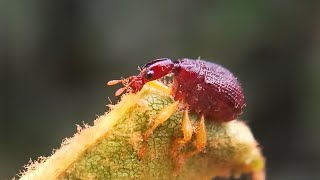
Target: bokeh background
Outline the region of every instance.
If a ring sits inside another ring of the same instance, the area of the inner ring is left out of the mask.
[[[118,100],[113,94],[117,87],[106,87],[104,82],[137,73],[137,66],[156,58],[167,57],[174,59],[183,57],[208,59],[223,65],[236,74],[242,83],[247,99],[247,107],[242,118],[248,121],[267,158],[267,169],[268,179],[277,180],[320,179],[320,173],[320,46],[320,5],[317,1],[283,0],[247,1],[168,1],[137,1],[123,0],[119,1],[77,0],[35,0],[23,1],[0,1],[0,102],[0,179],[9,179],[19,172],[28,161],[42,155],[49,156],[53,149],[59,147],[63,138],[72,136],[76,131],[75,124],[92,123],[95,118],[105,112],[109,103],[108,96],[114,104]]]

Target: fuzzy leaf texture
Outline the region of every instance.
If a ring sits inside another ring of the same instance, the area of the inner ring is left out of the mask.
[[[144,87],[141,91],[135,94],[130,93],[122,96],[122,100],[116,105],[111,105],[111,110],[95,120],[94,125],[78,128],[78,132],[71,138],[64,141],[59,149],[54,152],[49,158],[41,158],[37,161],[32,162],[27,165],[21,175],[20,180],[75,179],[81,179],[85,180],[90,179],[211,179],[215,177],[239,177],[243,174],[250,174],[250,179],[261,180],[265,179],[264,170],[265,160],[248,126],[243,121],[235,120],[225,123],[215,123],[206,121],[207,137],[208,141],[205,151],[193,156],[185,161],[181,168],[177,169],[175,164],[176,160],[171,155],[172,142],[175,138],[182,137],[181,125],[182,117],[182,111],[178,109],[168,120],[158,127],[147,141],[148,145],[145,154],[142,159],[138,159],[138,153],[143,144],[142,139],[142,135],[152,126],[153,120],[162,109],[168,105],[174,102],[169,93],[148,83]],[[184,153],[194,149],[194,134],[192,140],[178,153]],[[192,122],[196,123],[196,115],[191,115]]]

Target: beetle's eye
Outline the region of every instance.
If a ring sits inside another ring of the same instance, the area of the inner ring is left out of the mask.
[[[151,80],[154,74],[154,71],[150,70],[149,69],[146,73],[146,74],[145,78],[150,80],[150,78]]]

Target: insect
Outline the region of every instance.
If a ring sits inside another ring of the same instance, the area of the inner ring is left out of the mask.
[[[114,85],[120,83],[124,84],[125,87],[119,89],[115,94],[117,96],[121,95],[125,90],[134,93],[139,92],[147,82],[156,80],[171,73],[173,74],[173,82],[171,90],[171,94],[176,101],[162,110],[154,121],[154,125],[143,135],[146,141],[156,128],[164,122],[172,115],[179,104],[183,106],[184,110],[182,120],[182,127],[183,137],[175,141],[174,149],[178,149],[184,144],[190,141],[193,133],[193,129],[192,124],[189,118],[189,112],[197,113],[198,117],[196,132],[195,150],[189,154],[192,155],[200,152],[206,147],[206,130],[204,120],[218,122],[226,122],[236,119],[242,112],[245,106],[245,101],[242,88],[236,77],[228,70],[220,65],[199,59],[195,60],[184,58],[174,61],[167,58],[160,58],[152,61],[143,66],[140,73],[136,76],[131,76],[125,79],[108,81],[108,85]]]

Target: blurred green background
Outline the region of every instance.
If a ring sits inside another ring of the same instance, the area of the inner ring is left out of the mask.
[[[320,64],[320,1],[279,0],[251,1],[156,1],[134,1],[124,0],[118,1],[50,0],[0,1],[0,78],[2,82],[0,90],[1,97],[0,136],[0,179],[8,179],[14,176],[30,158],[34,159],[40,155],[49,156],[53,149],[59,147],[63,138],[72,136],[76,131],[75,124],[92,123],[95,118],[106,111],[109,97],[114,104],[118,99],[113,95],[117,87],[106,87],[104,83],[110,80],[138,73],[137,66],[156,58],[165,57],[176,59],[183,57],[208,59],[229,68],[240,80],[243,85],[247,100],[247,107],[242,117],[249,123],[267,158],[267,172],[269,179],[275,180],[316,179],[320,178]]]

